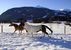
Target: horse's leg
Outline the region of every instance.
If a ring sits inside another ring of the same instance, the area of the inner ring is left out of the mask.
[[[27,29],[26,32],[28,32]]]
[[[37,32],[41,31],[41,29],[37,30],[39,31],[35,31]]]
[[[46,30],[46,26],[42,25],[42,32],[48,35],[48,37],[50,37],[48,33],[47,34]],[[47,27],[50,31],[52,32],[52,30],[50,30],[51,29]],[[45,35],[44,34],[44,36],[45,36]]]
[[[46,33],[48,36],[49,38],[50,36],[49,35],[46,31],[43,31],[44,35],[44,38]]]
[[[22,34],[22,29],[21,32]]]
[[[44,27],[50,30],[52,35],[53,31],[53,30],[47,26],[43,25],[41,26]]]
[[[46,33],[48,36],[49,37],[50,37],[48,33],[47,34],[46,29],[42,29],[43,34],[44,32],[44,38]]]
[[[48,33],[46,31],[41,31],[44,33],[44,37],[46,33],[48,36]]]
[[[39,31],[35,31],[38,32],[43,30],[41,29],[37,30]]]
[[[19,29],[19,33],[20,35],[20,31]]]
[[[20,30],[20,34],[22,34],[22,30]]]
[[[25,35],[29,35],[28,30],[25,29],[25,30],[27,34]]]
[[[19,34],[21,34],[21,30],[19,30]]]
[[[16,28],[14,32],[15,33],[16,32]]]
[[[20,34],[23,32],[21,30],[17,30],[19,31],[19,35]]]

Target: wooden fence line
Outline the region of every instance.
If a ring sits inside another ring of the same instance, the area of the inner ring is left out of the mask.
[[[67,34],[67,31],[66,33],[67,29],[67,26],[65,25],[62,26],[63,27],[63,34]],[[5,32],[4,31],[4,24],[1,23],[0,27],[1,25],[1,33]],[[55,26],[52,25],[54,24],[48,24],[47,24],[53,31],[54,33],[53,27],[54,27],[55,27]],[[59,27],[62,25],[56,24],[55,23],[56,26],[56,27]],[[59,29],[59,28],[55,28],[57,29]],[[6,27],[6,26],[5,25],[5,27]]]

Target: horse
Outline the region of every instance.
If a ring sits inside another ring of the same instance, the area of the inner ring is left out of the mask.
[[[14,33],[18,30],[19,30],[19,34],[20,32],[21,34],[24,29],[24,23],[20,22],[20,24],[19,25],[14,23],[10,23],[9,27],[10,26],[14,26],[15,29]]]
[[[24,27],[27,31],[28,32],[32,33],[32,37],[33,37],[33,33],[36,32],[42,31],[44,33],[44,37],[46,33],[49,37],[49,35],[46,31],[46,28],[50,30],[51,34],[54,32],[47,26],[42,23],[35,24],[27,22],[25,22],[25,26]]]

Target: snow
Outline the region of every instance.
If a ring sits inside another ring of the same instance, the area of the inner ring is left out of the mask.
[[[46,35],[45,37],[44,37],[42,32],[39,32],[39,33],[33,33],[34,34],[33,37],[32,37],[31,33],[29,34],[25,32],[19,34],[18,31],[16,33],[13,33],[14,29],[13,27],[8,27],[8,24],[4,24],[5,26],[4,26],[4,32],[3,33],[0,33],[0,50],[71,50],[71,34],[64,34],[64,32],[60,32],[63,33],[63,34],[59,34],[59,30],[58,33],[57,32],[55,33],[55,32],[52,35],[50,35],[51,36],[51,38]],[[60,27],[60,26],[63,26],[61,25],[59,26],[59,29],[61,28],[61,29],[63,29],[63,27]],[[55,28],[54,27],[50,27],[55,30]],[[69,26],[67,26],[67,30]],[[48,24],[48,27],[50,24]],[[56,28],[58,27],[56,26]],[[60,30],[60,31],[62,31],[62,30]],[[68,31],[70,31],[69,29]],[[54,26],[55,24],[53,25]],[[51,25],[51,26],[53,26]],[[7,28],[6,27],[7,27]],[[56,34],[57,33],[57,34]]]
[[[60,9],[60,11],[63,11],[65,9]]]

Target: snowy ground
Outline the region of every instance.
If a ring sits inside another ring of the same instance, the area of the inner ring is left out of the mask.
[[[18,32],[15,33],[12,33],[14,30],[12,29],[10,30],[10,28],[8,29],[8,28],[6,28],[6,26],[4,26],[5,27],[5,30],[4,30],[5,32],[2,33],[0,33],[0,50],[71,50],[71,34],[58,34],[58,33],[56,34],[56,33],[54,33],[52,35],[50,35],[51,36],[51,38],[48,37],[47,35],[45,37],[43,37],[43,33],[39,33],[39,34],[38,33],[34,33],[34,35],[33,35],[34,37],[32,37],[32,35],[30,34],[27,35],[27,33],[26,32],[22,34],[18,34]],[[7,32],[6,32],[7,31]]]
[[[49,36],[42,37],[44,36],[40,34],[38,35],[34,35],[34,37],[32,37],[30,33],[29,35],[24,34],[10,33],[0,33],[0,49],[7,50],[5,49],[12,50],[17,50],[15,49],[22,50],[71,50],[71,35],[60,35],[62,34],[58,35],[58,34],[51,35],[51,38],[47,37]]]

